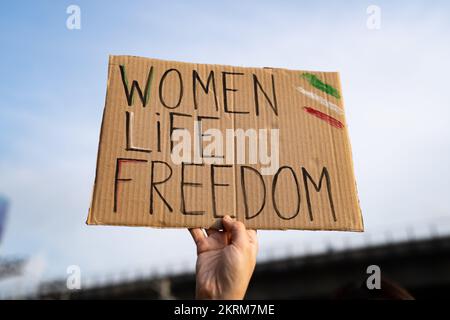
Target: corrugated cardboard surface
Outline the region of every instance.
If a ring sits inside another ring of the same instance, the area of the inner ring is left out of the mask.
[[[128,56],[110,56],[107,92],[100,139],[93,196],[87,224],[168,227],[205,227],[218,226],[219,217],[229,214],[244,222],[251,229],[295,229],[363,231],[363,223],[357,195],[349,138],[345,119],[341,87],[338,72],[295,71],[271,68],[247,68],[217,65],[194,64]],[[170,127],[180,127],[194,133],[194,120],[198,117],[218,117],[214,119],[203,118],[202,131],[209,128],[228,129],[279,129],[279,174],[259,176],[255,171],[241,166],[251,167],[260,172],[262,164],[237,164],[226,166],[206,164],[185,164],[182,180],[182,166],[173,163],[170,154]],[[135,87],[132,103],[128,102],[125,88],[131,89],[133,81],[137,82],[144,98],[148,98],[145,106]],[[208,93],[193,76],[195,70],[204,85],[213,71]],[[193,84],[196,80],[196,103],[195,107]],[[150,73],[149,89],[146,96],[145,89]],[[253,217],[262,206],[260,213]]]

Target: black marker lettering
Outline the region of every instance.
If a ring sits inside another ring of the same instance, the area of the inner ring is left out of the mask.
[[[172,154],[174,143],[172,139],[172,135],[175,130],[184,130],[187,128],[183,128],[175,127],[174,124],[174,118],[175,116],[186,117],[192,117],[191,115],[187,114],[172,112],[170,112],[169,115],[169,131],[170,147],[170,151]]]
[[[161,152],[161,124],[160,120],[157,120],[157,151],[160,152]]]
[[[250,112],[246,111],[241,111],[229,110],[228,107],[228,102],[227,91],[235,92],[239,90],[236,89],[227,87],[227,81],[226,83],[227,75],[235,76],[236,75],[244,75],[243,73],[227,72],[222,72],[223,95],[224,108],[224,112],[228,113],[243,114],[247,114]]]
[[[134,90],[136,90],[141,101],[145,108],[149,100],[151,84],[153,76],[153,65],[150,69],[147,78],[146,85],[144,90],[144,94],[143,94],[138,82],[136,80],[132,80],[131,91],[128,86],[128,80],[126,74],[126,70],[124,65],[120,65],[120,71],[122,82],[124,87],[125,93],[127,100],[128,106],[132,106],[133,102]]]
[[[173,172],[171,166],[167,163],[163,161],[158,161],[154,160],[156,161],[152,161],[151,170],[151,176],[150,197],[150,214],[153,214],[153,190],[155,190],[171,213],[172,212],[174,211],[168,202],[163,196],[159,190],[156,186],[164,183],[168,181],[171,177]],[[162,164],[166,166],[169,170],[169,175],[164,179],[160,181],[155,181],[155,164]]]
[[[272,101],[262,87],[255,74],[253,74],[254,93],[255,105],[256,114],[258,117],[259,113],[259,105],[258,88],[263,94],[266,99],[270,105],[276,116],[277,115],[278,117],[278,111],[277,100],[276,95],[274,78],[273,74],[271,75],[272,85]]]
[[[205,214],[205,211],[187,211],[186,208],[185,197],[184,188],[185,186],[196,187],[201,187],[202,183],[185,181],[185,167],[188,166],[205,166],[202,164],[192,164],[184,163],[184,161],[181,165],[181,213],[185,215],[201,215]]]
[[[262,176],[259,172],[259,171],[249,166],[241,166],[241,184],[243,192],[243,196],[245,209],[245,215],[247,220],[254,218],[260,214],[264,208],[265,207],[266,199],[266,188],[265,183]],[[251,215],[249,213],[248,203],[247,196],[247,192],[245,180],[245,170],[249,170],[254,172],[259,178],[262,184],[263,188],[263,198],[261,205],[259,209],[255,214]]]
[[[114,197],[113,202],[114,200],[113,207],[113,212],[117,212],[118,192],[118,183],[121,182],[128,182],[132,180],[131,178],[120,178],[120,174],[122,163],[127,162],[138,162],[136,163],[143,162],[147,162],[147,160],[140,159],[122,158],[118,158],[116,161],[115,177],[114,184]]]
[[[202,122],[204,119],[209,120],[217,120],[221,119],[219,117],[203,116],[199,116],[198,115],[197,120],[200,126],[199,131],[198,141],[199,149],[199,156],[202,158],[210,158],[217,159],[224,158],[224,155],[204,155],[203,152],[203,137],[207,137],[212,135],[207,134],[203,134],[202,126]]]
[[[216,197],[215,188],[216,186],[220,187],[224,187],[229,186],[229,184],[223,183],[216,183],[215,180],[215,168],[232,168],[232,165],[218,165],[212,164],[211,167],[211,182],[212,202],[213,214],[214,218],[220,218],[224,217],[217,214]],[[235,217],[234,213],[229,215],[232,217]]]
[[[160,82],[159,89],[159,93],[160,101],[164,107],[168,108],[169,109],[173,109],[178,108],[182,100],[184,88],[183,90],[183,82],[181,74],[177,69],[168,69],[163,75]],[[167,76],[170,72],[174,72],[177,73],[180,85],[179,94],[178,100],[176,104],[172,105],[167,104],[163,97],[163,94],[164,82]]]
[[[126,150],[129,151],[135,151],[140,152],[151,153],[151,150],[140,147],[135,147],[133,141],[133,133],[134,113],[132,112],[126,111]]]
[[[300,208],[300,204],[301,200],[300,195],[300,190],[298,180],[294,171],[291,167],[287,166],[281,166],[275,175],[272,184],[272,195],[273,205],[276,212],[278,216],[282,219],[286,220],[290,220],[294,218],[299,214]],[[277,184],[279,175],[284,169],[286,169],[290,171],[294,179],[296,185],[297,195],[297,207],[295,213],[290,217],[286,217],[281,214],[278,208],[277,202],[275,197],[276,189]]]
[[[323,167],[318,186],[306,169],[302,166],[303,179],[304,185],[306,192],[308,209],[311,222],[313,219],[313,215],[311,202],[309,189],[308,184],[308,179],[313,185],[315,190],[318,192],[321,190],[323,178],[325,177],[326,181],[327,191],[333,218],[335,222],[337,221],[332,195],[330,177],[327,168]]]
[[[212,89],[214,96],[215,108],[217,112],[218,110],[218,102],[216,90],[214,71],[210,71],[207,81],[206,85],[203,83],[201,79],[196,70],[193,70],[192,76],[193,86],[193,90],[194,108],[198,110],[197,91],[197,82],[199,83],[205,93],[208,94],[209,92],[209,88],[211,82],[212,85]]]

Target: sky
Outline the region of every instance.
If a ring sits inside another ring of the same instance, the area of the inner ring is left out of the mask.
[[[187,230],[90,226],[85,225],[94,179],[98,141],[105,96],[108,58],[110,54],[140,56],[191,62],[340,72],[360,200],[366,232],[361,234],[353,233],[299,231],[259,231],[260,260],[285,254],[301,253],[404,238],[450,232],[450,139],[448,86],[450,70],[450,3],[442,1],[298,1],[73,1],[13,1],[1,5],[0,24],[2,76],[0,90],[0,193],[9,199],[10,207],[5,233],[0,246],[0,257],[18,256],[30,259],[24,276],[0,282],[0,293],[35,286],[39,281],[66,277],[67,266],[79,265],[83,279],[99,279],[110,274],[126,274],[136,272],[167,272],[195,268],[195,249]],[[71,30],[66,27],[66,8],[77,4],[81,11],[81,30]],[[377,5],[381,11],[379,29],[369,29],[367,7]]]

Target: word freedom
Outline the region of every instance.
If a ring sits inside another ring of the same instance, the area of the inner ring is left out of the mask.
[[[235,212],[220,212],[216,200],[219,195],[229,194],[234,196],[235,192],[233,187],[234,169],[233,165],[218,165],[214,164],[206,166],[205,164],[181,163],[181,166],[175,166],[180,171],[175,174],[174,168],[166,162],[152,159],[150,167],[150,173],[144,171],[148,160],[139,160],[127,158],[117,158],[114,191],[114,212],[117,212],[118,204],[118,187],[124,183],[128,184],[133,183],[134,178],[130,177],[124,178],[120,174],[126,166],[136,166],[135,170],[137,175],[149,176],[150,184],[149,196],[150,200],[149,214],[154,214],[154,204],[157,200],[162,202],[171,213],[175,211],[174,200],[161,192],[161,186],[170,182],[174,177],[179,177],[177,185],[181,193],[180,213],[187,215],[203,215],[207,212],[200,207],[205,206],[205,201],[192,201],[188,204],[187,189],[193,188],[202,195],[202,199],[209,198],[212,204],[213,216],[218,219],[228,214],[235,218]],[[282,220],[290,220],[296,217],[300,212],[303,189],[305,193],[310,221],[314,221],[311,190],[318,192],[325,186],[333,219],[337,222],[332,194],[330,176],[326,167],[324,167],[319,179],[314,179],[304,167],[299,168],[299,174],[290,166],[281,166],[273,177],[271,184],[267,185],[259,171],[249,166],[241,165],[237,178],[241,187],[242,197],[244,202],[246,219],[252,219],[258,216],[266,206],[270,205],[268,194],[270,191],[273,209]],[[289,185],[295,192],[295,198],[290,201],[296,204],[295,209],[290,212],[286,212],[280,209],[281,205],[277,197],[277,188],[283,185]],[[255,191],[248,187],[248,180],[258,181],[258,186],[261,191],[258,195],[259,207],[249,209],[249,197],[255,197]],[[199,177],[205,176],[209,177],[208,185],[204,184],[199,181],[188,178],[189,174]],[[165,178],[155,178],[162,173],[166,173]],[[186,209],[196,205],[196,209]],[[221,181],[217,178],[222,175]]]

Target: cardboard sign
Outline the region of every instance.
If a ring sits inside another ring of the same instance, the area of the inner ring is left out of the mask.
[[[220,218],[228,214],[245,223],[248,228],[263,229],[297,229],[363,231],[363,223],[358,201],[349,140],[338,73],[328,72],[294,71],[270,68],[251,68],[185,63],[127,56],[110,56],[107,92],[100,139],[93,196],[87,224],[168,227],[219,227]]]

